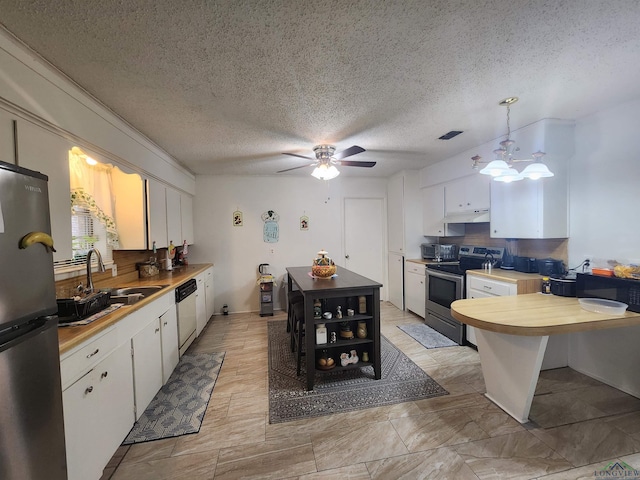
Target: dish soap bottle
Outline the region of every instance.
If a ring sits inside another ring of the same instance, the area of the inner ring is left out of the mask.
[[[542,278],[541,291],[544,294],[551,294],[551,289],[550,278],[546,276]]]

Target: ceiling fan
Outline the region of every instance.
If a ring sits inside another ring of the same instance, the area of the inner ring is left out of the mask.
[[[336,165],[343,166],[365,167],[371,168],[377,163],[373,161],[362,161],[342,160],[348,157],[365,152],[365,148],[355,145],[346,149],[339,153],[335,153],[335,146],[329,145],[318,145],[313,148],[316,157],[315,161],[310,157],[292,153],[283,153],[286,155],[312,160],[312,163],[307,164],[279,171],[276,173],[281,173],[301,168],[312,166],[316,167],[312,173],[314,177],[327,180],[334,178],[341,173],[337,170]]]

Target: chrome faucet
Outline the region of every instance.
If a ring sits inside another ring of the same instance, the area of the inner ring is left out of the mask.
[[[93,281],[92,281],[91,258],[92,254],[95,253],[97,258],[98,266],[98,272],[105,272],[105,266],[100,253],[98,249],[92,247],[87,253],[86,259],[87,281],[86,293],[92,293],[94,289]]]

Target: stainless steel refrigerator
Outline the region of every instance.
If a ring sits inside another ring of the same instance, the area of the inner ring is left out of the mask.
[[[47,176],[0,161],[0,478],[6,480],[67,479],[57,325],[55,287],[52,250],[49,245],[50,221]]]

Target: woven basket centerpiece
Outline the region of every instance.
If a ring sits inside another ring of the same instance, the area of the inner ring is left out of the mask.
[[[314,259],[312,266],[312,272],[313,276],[320,278],[331,278],[336,272],[337,268],[333,261],[328,255],[328,252],[322,250],[317,253],[318,257]]]

